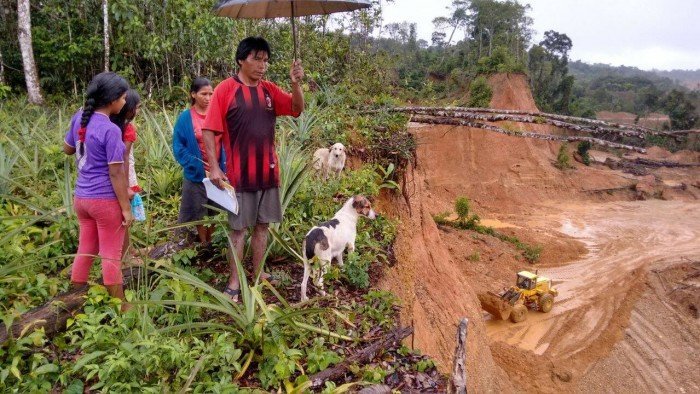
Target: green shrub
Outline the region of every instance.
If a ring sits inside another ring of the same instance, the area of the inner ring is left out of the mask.
[[[538,245],[533,246],[524,244],[521,248],[523,255],[528,262],[533,263],[537,262],[539,260],[542,249],[542,247]]]
[[[468,107],[480,107],[485,108],[489,106],[493,94],[492,90],[484,76],[480,76],[475,78],[470,85],[469,98]]]
[[[467,220],[469,215],[470,205],[469,199],[465,197],[459,197],[455,202],[455,210],[458,217],[458,220],[463,222]]]
[[[560,147],[558,152],[557,159],[555,166],[561,170],[564,170],[572,168],[570,161],[570,157],[567,150],[567,144],[563,143]]]
[[[491,56],[484,56],[478,60],[477,71],[480,74],[505,73],[524,73],[526,72],[524,64],[516,60],[514,56],[510,53],[508,49],[498,45],[492,52]]]
[[[577,151],[580,156],[581,156],[582,160],[585,165],[590,165],[590,158],[589,151],[591,147],[591,143],[588,141],[580,141],[577,147]]]
[[[371,261],[362,257],[356,253],[352,253],[347,256],[343,272],[344,277],[350,285],[356,288],[363,289],[369,287],[369,276],[368,272]]]

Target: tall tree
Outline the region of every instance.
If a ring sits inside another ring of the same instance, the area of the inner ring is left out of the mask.
[[[31,23],[30,4],[30,0],[18,0],[17,12],[18,14],[18,38],[20,46],[22,60],[28,97],[30,103],[39,105],[44,103],[39,83],[38,74],[34,58],[32,42]]]
[[[5,85],[4,70],[4,66],[2,52],[0,49],[0,86]]]
[[[672,89],[661,102],[664,108],[669,115],[671,122],[671,129],[677,130],[690,129],[696,126],[698,123],[699,118],[694,105],[687,95],[683,91],[676,89]]]
[[[529,64],[530,80],[535,99],[540,109],[544,111],[552,111],[564,114],[570,114],[572,94],[574,80],[572,76],[568,75],[568,53],[572,47],[572,40],[565,34],[551,30],[546,32],[544,38],[539,44],[532,47],[529,52]]]
[[[449,17],[438,17],[433,19],[433,23],[438,33],[445,33],[441,30],[447,29],[451,29],[448,40],[444,44],[445,48],[450,45],[456,31],[461,28],[467,30],[471,21],[468,9],[470,5],[469,1],[459,0],[453,0]]]
[[[104,71],[109,71],[110,54],[109,31],[109,19],[108,4],[108,0],[102,0],[103,20],[103,29],[104,51]]]
[[[529,42],[532,34],[532,20],[527,14],[530,9],[530,5],[523,5],[514,0],[499,1],[493,0],[471,0],[468,6],[471,17],[469,33],[473,39],[479,42],[478,53],[478,59],[487,54],[491,56],[491,51],[497,47],[503,47],[518,60]],[[484,53],[485,48],[489,49],[489,53]]]

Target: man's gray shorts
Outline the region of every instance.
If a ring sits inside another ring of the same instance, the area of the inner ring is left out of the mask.
[[[228,222],[231,229],[236,230],[242,230],[254,226],[258,223],[280,223],[282,220],[281,206],[278,188],[273,188],[252,192],[244,192],[236,193],[236,197],[238,201],[239,209],[238,215],[228,213]]]

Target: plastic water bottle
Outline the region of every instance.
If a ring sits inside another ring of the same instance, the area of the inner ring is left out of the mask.
[[[134,220],[139,221],[144,221],[146,217],[145,216],[145,210],[142,199],[137,192],[133,197],[131,201],[131,209]]]

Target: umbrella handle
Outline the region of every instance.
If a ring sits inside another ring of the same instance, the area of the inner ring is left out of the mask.
[[[297,34],[295,20],[295,14],[294,1],[290,1],[291,7],[291,24],[292,28],[293,44],[293,53],[294,61],[296,61],[298,57],[297,52],[297,46],[298,48],[297,39]]]

